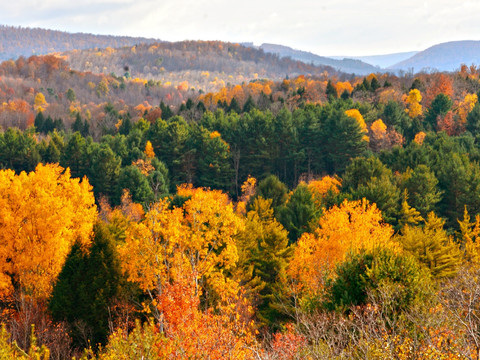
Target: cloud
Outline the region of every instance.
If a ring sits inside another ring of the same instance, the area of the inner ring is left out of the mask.
[[[392,1],[382,0],[361,1],[357,0],[330,0],[316,1],[306,0],[288,1],[274,0],[232,2],[220,0],[101,0],[86,0],[76,3],[54,0],[18,0],[14,2],[0,4],[0,23],[11,25],[34,26],[68,31],[151,37],[174,41],[188,39],[222,40],[235,42],[246,41],[278,43],[326,55],[357,55],[415,50],[419,50],[443,41],[466,39],[480,39],[480,26],[476,16],[480,11],[480,2],[473,1],[417,0]]]

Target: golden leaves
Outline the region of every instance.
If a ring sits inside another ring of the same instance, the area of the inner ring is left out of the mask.
[[[39,164],[34,172],[27,174],[23,172],[17,175],[11,170],[0,171],[0,293],[9,294],[12,290],[12,279],[28,294],[38,297],[47,297],[73,243],[78,241],[85,245],[89,243],[94,221],[97,215],[92,189],[87,180],[71,179],[69,168],[65,170],[57,165],[45,165]]]

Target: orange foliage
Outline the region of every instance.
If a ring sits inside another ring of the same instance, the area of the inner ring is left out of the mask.
[[[328,210],[319,220],[319,226],[314,233],[305,233],[299,240],[292,259],[287,271],[289,276],[297,286],[296,290],[306,293],[317,294],[322,291],[326,274],[334,268],[336,264],[344,260],[348,252],[358,253],[363,250],[372,250],[382,247],[396,248],[391,239],[393,232],[392,226],[383,223],[381,213],[376,206],[364,199],[357,201],[345,201],[339,206],[335,206]]]
[[[252,359],[254,354],[251,349],[255,343],[255,338],[252,323],[244,320],[236,311],[235,305],[223,307],[215,315],[211,309],[204,312],[199,310],[200,300],[192,285],[177,282],[173,284],[166,284],[163,292],[159,297],[158,308],[162,315],[163,326],[166,339],[158,347],[158,356],[162,359],[229,359],[233,360]]]
[[[13,170],[0,170],[0,294],[5,295],[11,294],[14,283],[27,294],[39,298],[46,298],[50,294],[54,282],[57,277],[74,242],[78,241],[85,245],[89,244],[93,226],[97,213],[91,186],[86,178],[82,181],[70,177],[70,171],[53,164],[45,165],[39,164],[34,172],[28,174],[23,172],[16,176]]]
[[[201,279],[207,281],[212,289],[221,295],[234,290],[236,285],[224,276],[223,272],[232,269],[238,259],[237,250],[234,237],[243,227],[243,221],[234,213],[232,204],[226,195],[218,191],[210,191],[203,189],[195,189],[190,186],[183,186],[178,189],[178,195],[191,198],[180,207],[171,209],[169,199],[164,199],[152,205],[143,222],[130,224],[126,232],[126,242],[119,247],[119,254],[122,260],[122,266],[130,281],[135,282],[144,290],[159,294],[166,283],[187,277],[194,278],[197,291]]]
[[[426,107],[429,107],[434,98],[439,94],[442,93],[449,96],[452,99],[454,94],[453,89],[452,79],[448,76],[440,73],[441,74],[435,74],[431,75],[431,84],[427,88],[425,92],[424,100],[423,102]]]
[[[450,111],[442,117],[438,115],[437,122],[437,127],[439,131],[444,131],[450,136],[456,135],[457,131],[457,127],[455,122],[454,120],[453,113],[454,112]]]
[[[313,180],[308,183],[308,188],[312,194],[315,202],[318,207],[321,207],[324,196],[330,191],[334,193],[339,193],[341,186],[341,181],[335,177],[330,176],[328,175],[319,180]]]
[[[415,142],[419,145],[422,145],[426,135],[424,132],[420,132],[415,135],[414,142]]]
[[[344,82],[338,82],[334,85],[336,89],[338,96],[341,96],[344,91],[346,90],[351,94],[353,90],[353,88],[350,82],[346,81]]]

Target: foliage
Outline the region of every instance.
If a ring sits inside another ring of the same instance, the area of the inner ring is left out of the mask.
[[[28,174],[24,172],[17,175],[11,170],[0,171],[0,243],[1,291],[2,295],[9,295],[15,289],[37,298],[47,298],[73,244],[77,241],[84,246],[89,244],[93,225],[96,217],[96,207],[88,180],[71,179],[69,170],[56,165],[43,165],[39,164],[34,172]]]
[[[296,285],[296,291],[307,294],[318,294],[322,293],[325,283],[326,276],[335,268],[338,263],[343,261],[349,253],[357,253],[378,248],[395,248],[391,238],[393,231],[392,227],[383,223],[381,213],[374,204],[370,204],[366,199],[356,201],[345,201],[339,206],[335,206],[328,210],[319,220],[319,226],[314,233],[305,233],[299,240],[288,269],[288,275]]]
[[[406,251],[412,254],[429,269],[433,277],[437,278],[450,277],[455,274],[461,262],[461,258],[459,248],[447,234],[443,228],[444,222],[431,211],[428,216],[423,227],[414,227],[410,225],[406,225],[402,230],[402,235],[396,237],[396,239]]]

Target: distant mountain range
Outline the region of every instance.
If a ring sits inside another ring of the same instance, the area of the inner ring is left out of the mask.
[[[343,59],[347,58],[360,60],[361,61],[383,69],[386,69],[393,65],[409,58],[413,56],[419,52],[417,51],[411,51],[409,52],[405,52],[389,54],[382,55],[360,56],[333,56],[330,58],[339,59]]]
[[[411,57],[407,59],[390,66],[389,69],[403,70],[408,71],[413,69],[413,72],[419,72],[424,70],[429,71],[454,71],[459,69],[462,63],[469,66],[473,64],[480,65],[480,41],[470,41],[457,41],[447,42],[435,45],[417,53]]]
[[[480,41],[454,41],[439,44],[419,52],[415,51],[373,56],[338,56],[326,57],[281,45],[265,43],[259,46],[255,46],[251,43],[241,43],[248,48],[254,48],[268,54],[274,54],[280,58],[289,58],[293,61],[299,61],[307,64],[311,68],[304,68],[305,72],[318,73],[318,70],[311,67],[327,67],[335,71],[359,75],[366,75],[371,73],[384,72],[411,71],[415,72],[428,71],[454,71],[460,68],[461,64],[480,64]],[[13,27],[0,25],[0,61],[11,59],[16,59],[20,56],[27,56],[97,48],[102,49],[109,47],[115,49],[142,44],[167,43],[157,39],[146,38],[87,34],[81,33],[70,33],[59,31],[36,28]],[[297,65],[288,64],[288,68],[298,70]],[[225,46],[231,46],[227,42]]]
[[[367,75],[371,73],[381,72],[382,69],[357,59],[352,59],[348,58],[338,59],[320,56],[306,51],[296,50],[286,46],[265,43],[258,47],[266,52],[278,54],[281,57],[289,57],[294,60],[298,60],[307,63],[317,65],[325,65],[330,66],[342,72],[349,73],[354,73],[360,75]]]

